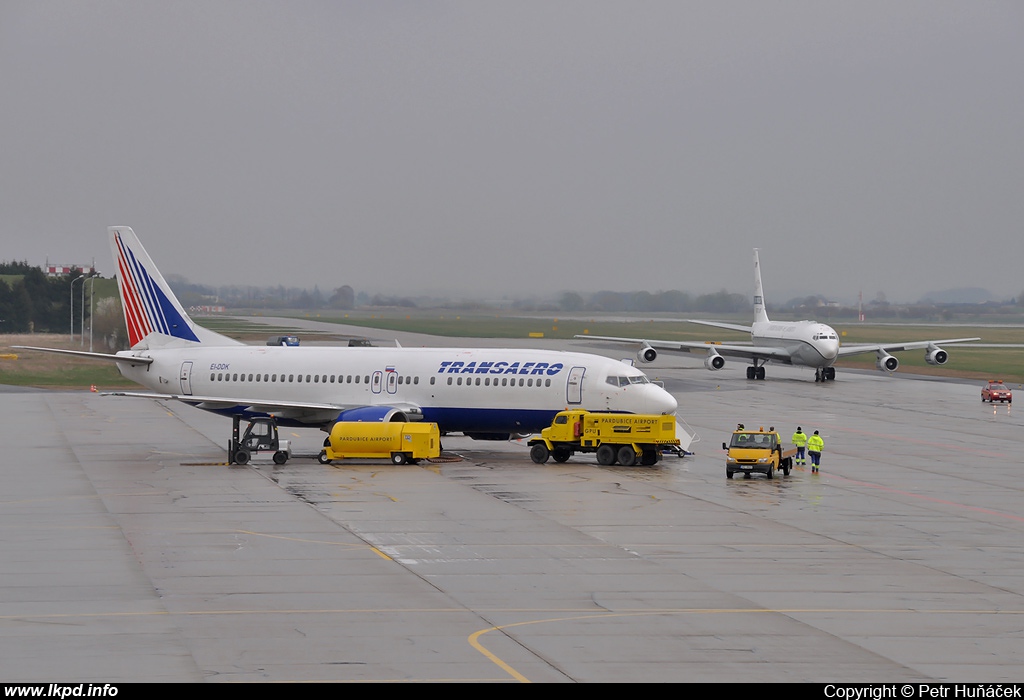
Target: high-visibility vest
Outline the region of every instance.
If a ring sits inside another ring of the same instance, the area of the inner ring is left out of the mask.
[[[812,435],[808,440],[807,449],[814,452],[821,452],[824,445],[824,441],[820,436],[816,435]]]
[[[802,432],[797,432],[793,434],[791,441],[793,445],[797,447],[804,447],[807,443],[808,439],[807,435]]]

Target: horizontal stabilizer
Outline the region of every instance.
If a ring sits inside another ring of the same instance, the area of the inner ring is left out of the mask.
[[[13,348],[60,354],[80,357],[89,359],[134,365],[147,365],[153,362],[152,358],[146,357],[126,355],[67,350],[62,349],[27,346],[12,346]]]

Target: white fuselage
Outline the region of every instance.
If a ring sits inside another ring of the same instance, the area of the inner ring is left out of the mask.
[[[272,411],[283,425],[328,425],[338,418],[339,410],[349,407],[406,407],[420,410],[424,420],[438,423],[442,431],[482,433],[536,432],[550,424],[556,412],[576,406],[591,410],[662,414],[675,412],[677,401],[662,388],[649,382],[643,372],[620,361],[589,354],[529,349],[508,349],[213,346],[198,343],[193,347],[124,352],[119,355],[139,355],[154,358],[149,366],[118,365],[124,376],[162,394],[196,397],[198,407],[226,414],[259,415],[261,402],[299,402],[337,406],[320,409],[298,408]]]
[[[827,367],[832,365],[838,356],[839,340],[836,331],[827,325],[812,321],[784,322],[769,321],[753,323],[751,337],[753,345],[780,348],[790,352],[792,364],[813,367]]]

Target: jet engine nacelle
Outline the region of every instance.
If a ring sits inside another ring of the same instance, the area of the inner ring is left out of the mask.
[[[377,406],[366,406],[342,411],[337,417],[336,421],[366,422],[409,422],[409,416],[403,411],[392,406],[381,405]]]
[[[948,353],[942,349],[936,346],[932,346],[926,349],[925,360],[930,365],[942,365],[946,363],[948,359]]]
[[[656,350],[648,344],[645,343],[637,353],[637,360],[642,363],[651,363],[656,359],[658,354]]]
[[[725,359],[715,351],[713,349],[709,351],[707,358],[704,361],[705,367],[710,370],[714,371],[722,369],[725,363]]]
[[[898,369],[899,363],[897,358],[887,353],[879,352],[876,362],[876,366],[879,371],[892,373]]]

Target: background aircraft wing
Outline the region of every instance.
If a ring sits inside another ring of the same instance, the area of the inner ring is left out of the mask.
[[[782,348],[770,347],[739,343],[731,344],[724,344],[711,342],[650,340],[638,338],[625,338],[590,335],[576,335],[575,338],[597,340],[601,341],[645,345],[656,349],[697,354],[708,354],[711,350],[722,356],[735,358],[772,360],[786,364],[791,364],[792,360],[790,353]]]
[[[898,352],[908,350],[933,348],[941,344],[946,345],[965,343],[980,341],[980,337],[968,338],[906,342],[902,343],[867,344],[842,345],[839,349],[839,357],[878,352]]]
[[[714,321],[696,320],[689,319],[685,322],[737,331],[741,332],[752,333],[752,326],[747,326]]]

